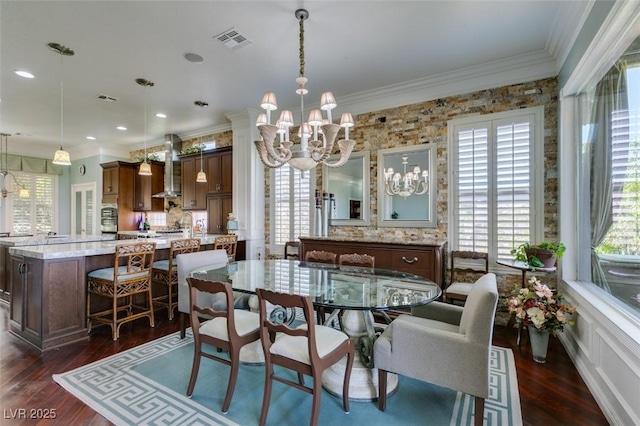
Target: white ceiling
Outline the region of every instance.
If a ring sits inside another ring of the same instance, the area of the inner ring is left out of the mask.
[[[72,48],[76,55],[64,58],[64,146],[71,151],[100,152],[105,149],[138,147],[144,142],[144,89],[135,83],[136,77],[151,80],[156,86],[147,89],[147,140],[161,140],[164,134],[197,135],[204,130],[219,129],[229,125],[227,114],[258,107],[263,92],[274,91],[281,107],[299,110],[295,80],[298,74],[298,24],[293,11],[302,6],[311,14],[305,25],[306,75],[309,79],[306,107],[318,103],[321,92],[331,89],[339,103],[346,102],[358,112],[359,101],[375,93],[391,93],[398,88],[481,69],[487,75],[509,63],[529,67],[532,60],[554,65],[550,75],[556,74],[587,12],[590,1],[480,1],[40,1],[0,1],[0,131],[11,134],[9,150],[49,158],[60,143],[60,55],[46,47],[51,41]],[[233,27],[250,39],[253,44],[234,51],[216,41],[214,36]],[[205,58],[201,64],[188,62],[182,56],[189,51]],[[35,75],[35,79],[20,78],[12,71],[26,69]],[[196,99],[210,103],[201,121]],[[110,104],[96,99],[101,93],[118,99]],[[169,116],[161,120],[152,115],[160,110]],[[122,124],[129,129],[124,132],[115,129]],[[88,142],[86,135],[98,138]]]

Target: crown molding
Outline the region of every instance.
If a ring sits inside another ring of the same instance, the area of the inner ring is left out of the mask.
[[[552,24],[551,28],[545,49],[552,57],[556,59],[556,72],[559,73],[573,46],[594,5],[596,0],[590,0],[583,2],[560,2],[559,9]]]

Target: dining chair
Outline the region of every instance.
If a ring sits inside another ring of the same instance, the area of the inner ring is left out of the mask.
[[[300,259],[300,242],[298,241],[288,241],[285,243],[284,250],[284,258],[287,259],[291,259],[293,260]]]
[[[325,251],[319,250],[306,251],[304,259],[307,262],[325,263],[336,264],[337,262],[337,254],[332,252]]]
[[[123,323],[132,321],[142,317],[149,317],[150,327],[154,327],[154,316],[151,277],[151,269],[156,246],[156,242],[138,242],[117,245],[115,249],[114,266],[95,270],[88,273],[87,278],[87,324],[88,332],[91,331],[93,323],[106,324],[111,325],[113,341],[118,339],[120,328]],[[93,313],[91,311],[91,305],[92,295],[110,299],[111,307],[105,310]],[[146,306],[134,303],[133,296],[144,293],[147,299]],[[126,311],[126,317],[118,314]],[[121,298],[125,300],[124,304],[120,303]]]
[[[227,413],[229,409],[237,381],[240,362],[240,351],[243,346],[260,339],[259,315],[250,311],[233,308],[233,293],[230,283],[202,280],[190,277],[186,279],[189,287],[190,311],[190,317],[194,340],[194,355],[192,369],[186,394],[191,397],[197,380],[200,362],[203,357],[228,365],[231,369],[226,393],[222,406],[222,413]],[[222,294],[225,298],[225,307],[221,309],[199,303],[199,292],[214,296]],[[227,351],[229,359],[224,358],[202,350],[203,344],[212,346],[219,350]],[[211,319],[201,322],[201,315]]]
[[[346,366],[343,387],[343,407],[345,412],[349,413],[349,383],[354,360],[354,344],[346,334],[334,328],[313,324],[313,306],[309,296],[279,293],[257,287],[260,321],[260,337],[264,352],[265,362],[265,387],[259,425],[265,425],[270,403],[273,380],[283,383],[313,395],[313,399],[310,424],[314,426],[318,424],[321,394],[322,375],[325,370],[340,361],[346,356]],[[306,323],[296,328],[292,328],[286,324],[273,322],[267,312],[267,303],[287,309],[296,308],[302,309]],[[297,372],[297,382],[275,374],[274,366],[283,367]],[[304,375],[311,376],[313,380],[313,387],[305,386]]]
[[[223,249],[227,252],[229,262],[235,261],[237,246],[238,236],[230,234],[230,235],[219,236],[215,237],[214,242],[214,250]]]
[[[464,307],[439,302],[435,302],[412,309],[412,315],[401,315],[395,318],[375,342],[373,347],[374,363],[378,371],[378,403],[380,411],[385,411],[387,395],[387,373],[393,373],[456,390],[475,397],[474,423],[479,426],[483,424],[484,400],[489,397],[490,355],[495,314],[498,298],[498,294],[495,274],[489,273],[480,278],[474,285],[468,296]]]
[[[307,262],[337,264],[337,254],[332,252],[319,250],[306,251],[304,260]],[[326,314],[324,307],[318,306],[315,307],[317,324],[321,325],[325,322]]]
[[[338,264],[341,266],[353,266],[362,267],[375,268],[375,257],[367,254],[362,254],[354,253],[352,254],[341,254],[338,258]]]
[[[488,257],[488,253],[472,251],[451,251],[451,283],[443,292],[443,301],[446,302],[460,301],[464,303],[468,296],[474,285],[475,279],[489,272]]]
[[[178,303],[179,319],[180,337],[185,338],[187,318],[190,314],[190,293],[188,287],[187,279],[190,273],[198,268],[219,264],[225,266],[228,262],[228,257],[225,250],[217,250],[203,251],[191,253],[180,254],[176,256],[176,260],[178,271]],[[202,294],[199,296],[204,299],[208,299],[209,304],[213,304],[213,297]],[[200,301],[203,305],[206,301]]]
[[[199,238],[189,238],[185,239],[179,239],[171,241],[168,259],[154,261],[152,267],[152,283],[167,287],[167,294],[154,297],[154,306],[167,308],[169,321],[173,319],[173,313],[178,304],[177,290],[174,291],[174,287],[178,284],[178,269],[176,260],[176,256],[180,254],[198,252],[200,249],[201,242]]]

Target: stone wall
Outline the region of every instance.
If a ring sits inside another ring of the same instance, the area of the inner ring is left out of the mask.
[[[447,239],[448,215],[448,137],[447,121],[469,115],[498,113],[527,107],[544,106],[544,175],[545,189],[544,238],[550,240],[557,239],[557,199],[558,193],[557,170],[557,149],[558,91],[556,77],[519,84],[496,88],[363,114],[356,117],[355,126],[349,133],[356,142],[355,151],[370,150],[370,197],[371,203],[370,226],[330,226],[330,236],[385,236],[408,237],[414,235]],[[436,228],[377,228],[377,150],[416,145],[428,143],[437,143],[437,160],[438,176],[437,207],[438,224]],[[266,243],[268,248],[270,233],[269,221],[270,207],[269,201],[270,185],[269,169],[265,174],[266,195],[265,216]],[[498,276],[501,293],[507,292],[520,282],[520,275]],[[321,168],[316,169],[316,188],[322,188]],[[555,279],[550,276],[540,278]]]

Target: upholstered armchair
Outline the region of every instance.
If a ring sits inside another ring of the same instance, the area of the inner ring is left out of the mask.
[[[482,425],[485,399],[489,396],[489,363],[494,320],[498,297],[495,274],[489,273],[477,280],[468,296],[464,307],[438,302],[412,309],[412,315],[401,315],[390,324],[374,344],[374,362],[379,374],[379,409],[384,411],[386,407],[386,392],[387,372],[394,373],[457,390],[475,397],[475,425]]]
[[[187,318],[190,312],[189,299],[189,289],[186,279],[192,271],[202,267],[216,265],[214,264],[226,265],[228,262],[228,256],[226,250],[220,249],[183,254],[179,254],[176,258],[178,271],[178,304],[180,331],[181,338],[185,337]],[[199,292],[197,301],[200,306],[208,306],[218,309],[226,309],[226,299],[221,295],[210,295]],[[240,293],[234,293],[234,307],[238,309],[248,309],[248,295]],[[208,297],[210,300],[203,300]]]

